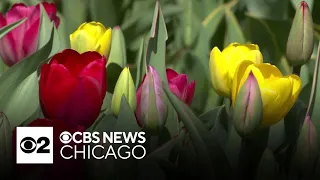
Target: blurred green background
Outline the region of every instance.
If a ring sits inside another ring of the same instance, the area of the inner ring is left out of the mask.
[[[192,107],[196,114],[200,114],[222,103],[223,99],[217,95],[211,87],[208,65],[210,51],[215,45],[222,49],[231,42],[248,43],[253,43],[258,44],[263,55],[265,61],[277,65],[284,74],[290,74],[293,70],[288,64],[285,57],[285,53],[286,43],[291,23],[295,13],[295,9],[299,4],[301,0],[178,0],[160,0],[161,9],[165,18],[168,35],[166,56],[167,66],[174,69],[179,72],[188,74],[190,78],[196,80],[196,92]],[[113,27],[119,25],[125,37],[126,55],[128,64],[134,72],[135,66],[135,62],[139,55],[138,51],[142,41],[149,34],[152,22],[156,0],[49,0],[45,2],[55,2],[58,8],[61,23],[59,29],[62,49],[69,47],[69,35],[76,30],[78,26],[84,22],[93,21],[98,21],[109,27]],[[302,68],[303,91],[310,92],[311,86],[310,78],[312,74],[317,45],[320,39],[320,14],[320,0],[306,0],[312,12],[315,25],[315,49],[313,53],[312,60]],[[41,2],[38,0],[26,0],[22,1],[14,0],[0,0],[0,10],[3,14],[13,3],[22,2],[31,5]],[[304,101],[304,96],[300,98]],[[306,102],[309,96],[306,96]]]

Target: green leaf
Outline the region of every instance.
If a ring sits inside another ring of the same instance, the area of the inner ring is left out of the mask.
[[[38,51],[40,49],[47,44],[51,37],[50,35],[54,26],[53,21],[52,23],[47,13],[42,4],[40,4],[40,11],[41,13],[40,20],[39,35],[38,43],[37,47]]]
[[[233,12],[232,12],[230,8],[226,8],[225,11],[226,20],[227,26],[227,31],[225,36],[224,47],[225,47],[231,43],[233,42],[237,42],[241,44],[244,44],[245,42],[246,41],[243,33],[239,23],[236,17]]]
[[[283,54],[278,43],[276,33],[272,31],[270,27],[266,21],[250,15],[248,15],[246,19],[246,24],[244,30],[247,40],[251,42],[259,45],[259,49],[263,55],[264,61],[264,63],[271,63],[277,65],[279,68],[279,63]]]
[[[308,103],[310,103],[308,109],[309,107],[310,112],[311,118],[318,134],[318,137],[320,137],[320,122],[316,120],[320,118],[320,106],[317,104],[320,104],[320,82],[319,84],[320,78],[320,72],[319,74],[320,68],[319,69],[320,63],[320,42],[318,48],[318,53],[315,65],[314,70],[313,87],[314,85],[315,89],[311,89],[311,93],[312,97],[310,97],[311,102]]]
[[[115,63],[119,65],[119,66],[123,68],[127,65],[126,46],[124,36],[119,26],[117,26],[113,28],[112,33],[112,38],[110,54],[108,58],[107,66],[111,63]]]
[[[27,118],[32,116],[36,111],[39,106],[39,89],[37,72],[35,70],[34,72],[24,79],[11,93],[10,103],[9,103],[5,106],[3,110],[10,119],[10,121],[14,120],[18,120],[20,124],[15,124],[17,125],[21,124],[21,122]],[[22,111],[17,112],[18,109],[21,109]],[[16,123],[11,123],[14,124]]]
[[[89,11],[92,19],[95,21],[101,22],[104,26],[109,27],[117,26],[118,22],[116,11],[113,0],[90,0],[89,3]]]
[[[160,5],[159,1],[157,1],[154,12],[154,17],[150,33],[150,39],[149,37],[146,53],[146,61],[147,65],[153,66],[158,73],[162,80],[166,83],[167,83],[166,72],[166,65],[165,63],[166,59],[165,55],[166,49],[166,41],[168,38],[167,30],[166,27],[163,15],[161,11]]]
[[[124,95],[123,95],[121,100],[120,111],[117,119],[117,123],[113,130],[115,131],[130,132],[137,132],[141,129],[138,124],[134,114]]]
[[[10,68],[3,74],[0,77],[0,109],[7,109],[8,106],[10,106],[11,99],[13,98],[13,92],[15,92],[20,83],[21,83],[30,75],[36,71],[40,63],[44,61],[44,62],[48,60],[49,56],[57,52],[54,52],[56,44],[53,43],[57,40],[57,32],[53,27],[50,40],[45,46],[35,53],[16,64]],[[9,115],[7,115],[9,120],[12,127],[13,128],[18,125],[25,121],[28,117],[24,117],[20,116],[18,120]],[[16,112],[19,109],[15,109],[15,113],[20,114]],[[37,99],[32,101],[39,101]],[[10,112],[14,112],[12,109]],[[16,117],[18,116],[13,116]]]
[[[140,46],[136,59],[136,65],[137,69],[136,74],[136,78],[135,83],[136,89],[138,89],[143,79],[143,77],[146,71],[145,67],[143,63],[145,61],[143,61],[145,49],[144,39],[142,39],[140,45]]]
[[[284,123],[287,136],[287,141],[288,139],[289,143],[294,143],[298,137],[306,115],[307,108],[305,104],[300,100],[298,99],[295,104],[287,114],[284,118]]]
[[[211,131],[216,140],[220,145],[222,148],[226,147],[228,141],[229,133],[229,132],[231,128],[231,119],[229,119],[226,109],[227,108],[223,105],[224,106],[219,106],[207,112],[202,114],[199,118],[208,130]]]
[[[185,11],[184,10],[182,21],[183,21],[184,37],[184,42],[187,48],[193,45],[199,31],[199,28],[201,23],[198,19],[194,14],[194,2],[196,1],[190,0],[184,0],[181,5],[184,7]]]
[[[266,149],[263,154],[261,158],[260,162],[258,166],[256,177],[255,179],[258,180],[266,180],[277,179],[278,175],[278,164],[271,150],[267,149]]]
[[[3,179],[4,178],[10,178],[13,168],[13,156],[12,151],[13,153],[12,146],[12,128],[7,118],[4,113],[0,113],[0,159],[1,159],[0,164],[1,170],[0,168],[0,173]]]
[[[65,39],[67,43],[67,47],[70,47],[69,38],[70,40],[70,34],[74,32],[82,23],[86,22],[87,17],[88,13],[88,6],[89,0],[74,0],[70,1],[66,0],[68,1],[62,1],[60,2],[62,6],[62,12],[63,16],[60,16],[61,20],[60,26],[59,26],[58,30],[60,30],[64,28],[64,34],[59,34]],[[72,12],[72,9],[76,9],[74,10]]]
[[[108,64],[107,68],[106,72],[107,70],[107,90],[108,92],[113,94],[114,89],[119,76],[121,73],[123,68],[118,65],[119,64],[113,63],[109,63],[111,64]]]
[[[205,128],[201,122],[185,103],[178,99],[170,90],[167,86],[163,83],[164,90],[169,100],[172,104],[177,112],[180,119],[183,123],[185,128],[189,133],[191,140],[196,152],[198,159],[202,164],[204,169],[204,175],[208,176],[207,178],[214,176],[218,177],[219,179],[223,177],[227,179],[231,179],[230,166],[226,157],[222,149],[216,141],[210,132]],[[212,172],[206,172],[206,170],[210,170]]]
[[[225,9],[228,8],[232,8],[239,2],[237,1],[230,1],[230,2],[223,4],[222,4],[215,8],[208,14],[202,22],[202,24],[204,27],[207,34],[210,39],[214,36],[225,14]]]
[[[288,18],[288,14],[289,0],[273,1],[275,0],[256,0],[254,1],[246,0],[246,5],[249,13],[259,18],[264,19],[281,20],[285,20]]]
[[[101,108],[101,111],[107,111],[111,110],[111,105],[113,93],[112,95],[111,93],[107,91],[103,101],[103,104]]]
[[[0,39],[1,39],[8,33],[17,27],[24,22],[27,18],[24,18],[11,24],[5,26],[0,29]]]

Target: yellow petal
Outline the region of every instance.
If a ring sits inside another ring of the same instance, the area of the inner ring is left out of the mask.
[[[222,55],[221,51],[216,47],[214,47],[211,52],[210,55],[209,67],[210,69],[211,80],[213,87],[217,93],[218,94],[221,96],[228,97],[230,96],[230,90],[228,86],[229,77],[228,76],[228,68],[226,68],[226,64],[225,60]]]
[[[98,39],[103,36],[104,32],[105,34],[106,29],[103,24],[102,24],[99,22],[92,21],[92,22],[87,23],[82,26],[81,29],[85,31],[91,35],[91,36],[96,38]]]
[[[287,112],[288,108],[289,108],[287,103],[290,98],[291,100],[292,88],[292,84],[290,79],[288,78],[276,78],[274,79],[265,81],[265,85],[259,86],[260,88],[262,98],[263,102],[263,119],[261,127],[262,126],[268,126],[274,124],[278,122],[284,117]]]
[[[104,55],[107,59],[108,57],[110,52],[111,46],[112,36],[112,32],[111,28],[108,28],[103,35],[99,40],[97,44],[100,45],[97,48],[97,52],[98,52],[102,55]]]
[[[85,31],[81,30],[77,30],[72,34],[70,36],[70,42],[71,48],[79,52],[79,53],[83,53],[87,51],[95,51],[96,39],[92,37]]]
[[[247,60],[249,60],[257,64],[259,64],[263,63],[263,57],[260,51],[258,50],[254,50],[250,51],[246,54],[244,59]]]

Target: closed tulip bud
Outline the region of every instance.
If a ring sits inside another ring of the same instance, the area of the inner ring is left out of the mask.
[[[243,61],[248,60],[254,63],[258,64],[263,63],[263,57],[259,49],[258,45],[252,44],[246,44],[232,43],[226,47],[222,52],[216,47],[213,48],[210,55],[209,68],[210,68],[211,82],[214,89],[219,95],[228,98],[232,97],[231,96],[232,81],[234,77],[235,72],[239,64]]]
[[[119,26],[117,26],[113,28],[112,33],[112,37],[111,48],[109,57],[108,62],[108,64],[113,62],[123,67],[127,64],[126,49],[125,43],[124,36]]]
[[[313,50],[314,40],[313,23],[312,16],[309,9],[308,4],[304,1],[302,1],[297,9],[296,13],[293,20],[287,43],[286,52],[287,59],[290,64],[294,66],[300,66],[306,63],[310,58],[312,54]]]
[[[316,130],[309,115],[305,119],[300,132],[299,137],[297,141],[296,149],[295,153],[293,157],[293,168],[298,168],[299,171],[303,174],[310,174],[312,171],[314,167],[315,162],[317,159],[319,151],[319,144],[317,135]]]
[[[255,131],[259,127],[262,120],[263,106],[259,87],[258,83],[253,73],[251,72],[250,72],[248,77],[240,89],[240,90],[237,96],[234,107],[233,119],[235,128],[239,134],[239,135],[244,136],[248,135]]]
[[[137,120],[139,125],[144,128],[145,131],[155,134],[162,130],[165,124],[167,117],[167,106],[164,92],[162,86],[162,82],[160,77],[155,69],[151,66],[149,66],[148,71],[144,80],[139,88],[137,92],[137,105],[136,114]]]
[[[120,110],[121,99],[123,95],[125,96],[133,112],[136,108],[136,91],[133,79],[132,78],[129,68],[127,68],[127,67],[123,69],[118,79],[115,87],[113,96],[112,98],[111,109],[114,115],[117,116]]]
[[[39,37],[40,21],[41,15],[40,4],[33,6],[27,6],[22,3],[15,3],[8,11],[5,15],[0,14],[0,29],[23,18],[27,18],[24,22],[0,39],[0,54],[1,58],[7,66],[12,66],[27,57],[36,52],[38,45]],[[60,19],[57,15],[56,5],[52,3],[48,3],[44,2],[42,4],[50,20],[58,27],[60,23]]]
[[[85,23],[81,24],[75,32],[70,35],[70,42],[71,48],[79,52],[79,53],[83,53],[89,51],[95,51],[108,58],[110,51],[112,35],[112,31],[111,28],[105,28],[104,25],[99,22],[97,22],[91,21],[93,22]]]

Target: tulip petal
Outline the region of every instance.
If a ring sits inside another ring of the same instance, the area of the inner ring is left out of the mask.
[[[167,79],[170,80],[175,77],[178,76],[178,73],[172,69],[167,68],[166,71]]]
[[[100,92],[101,97],[104,98],[106,92],[106,88],[107,89],[105,80],[107,79],[106,76],[106,70],[105,68],[106,60],[104,56],[102,59],[98,59],[92,62],[91,62],[80,72],[79,77],[83,77],[88,76],[92,77],[98,81],[101,85],[99,87],[101,91]]]
[[[183,100],[183,93],[182,95],[183,91],[182,93],[175,84],[171,83],[169,83],[169,87],[172,93],[174,93],[179,99]]]
[[[5,26],[6,26],[6,20],[0,12],[0,28],[1,28]]]
[[[249,60],[257,64],[259,64],[263,63],[263,58],[262,53],[258,50],[252,50],[250,51],[246,54],[244,59],[247,60]]]
[[[195,84],[196,86],[194,79],[189,85],[187,89],[187,93],[186,102],[188,105],[191,105],[194,95],[195,89]]]
[[[96,50],[101,54],[102,54],[108,58],[110,52],[111,46],[112,32],[111,28],[108,28],[98,41],[97,44],[98,46]]]
[[[60,23],[60,19],[57,15],[57,9],[54,3],[52,3],[42,2],[42,4],[48,15],[50,20],[54,22],[57,29],[59,27]]]
[[[220,50],[216,47],[214,47],[211,52],[210,57],[209,65],[211,77],[211,81],[214,88],[217,93],[222,96],[228,97],[230,94],[230,90],[228,85],[229,79],[228,72],[226,68],[225,68],[227,65],[225,60]]]
[[[184,91],[187,89],[188,83],[188,79],[186,75],[184,74],[180,74],[174,78],[171,79],[169,83],[171,83],[175,85],[176,85],[176,86],[182,95],[184,95]]]
[[[97,43],[97,39],[89,34],[89,33],[83,30],[77,30],[72,34],[70,35],[70,39],[71,47],[72,49],[76,49],[79,53],[83,53],[89,51],[94,51],[96,50],[95,47]]]
[[[38,43],[38,38],[39,36],[37,32],[39,31],[40,18],[38,18],[27,30],[24,35],[24,38],[22,46],[23,52],[25,53],[24,56],[26,57],[32,54],[36,51]]]

